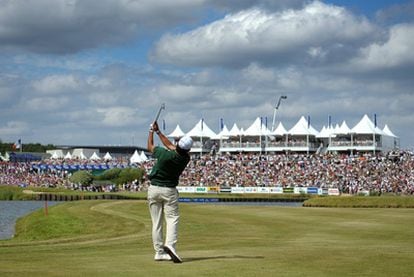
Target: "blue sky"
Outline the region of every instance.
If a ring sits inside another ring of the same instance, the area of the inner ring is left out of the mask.
[[[286,129],[290,128],[303,116],[310,116],[313,127],[320,131],[330,115],[334,124],[344,121],[352,128],[366,113],[372,119],[376,113],[381,129],[386,124],[399,137],[403,148],[414,148],[413,116],[414,96],[414,51],[414,1],[348,1],[254,0],[236,1],[204,0],[150,1],[104,0],[100,1],[84,0],[22,0],[10,1],[0,0],[0,139],[5,142],[13,142],[20,138],[25,142],[61,144],[145,145],[148,127],[161,103],[167,104],[161,119],[166,121],[166,133],[171,132],[178,123],[186,133],[202,118],[217,133],[221,117],[229,128],[235,123],[240,127],[247,128],[258,117],[272,117],[275,102],[281,94],[289,96],[279,109],[277,121],[282,121]]]

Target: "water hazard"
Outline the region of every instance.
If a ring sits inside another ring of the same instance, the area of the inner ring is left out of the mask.
[[[0,201],[0,240],[12,238],[14,234],[15,224],[17,219],[29,213],[44,207],[44,201]],[[48,205],[52,205],[56,204],[56,202],[48,202]]]

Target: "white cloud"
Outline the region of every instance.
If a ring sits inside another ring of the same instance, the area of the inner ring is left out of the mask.
[[[25,100],[23,105],[26,110],[44,113],[47,113],[60,110],[68,107],[69,102],[67,97],[31,97],[26,100]],[[52,116],[54,115],[49,115]]]
[[[350,63],[353,69],[358,70],[370,70],[387,69],[409,65],[412,67],[414,66],[414,24],[401,24],[393,26],[390,30],[389,39],[383,43],[374,43],[362,49],[361,48],[360,56],[352,60]]]
[[[169,27],[180,22],[185,22],[194,18],[194,10],[198,10],[205,2],[201,0],[179,0],[175,1],[163,0],[156,1],[150,0],[133,1],[127,0],[103,0],[99,1],[89,0],[17,0],[13,1],[2,1],[0,12],[0,44],[2,49],[12,51],[19,49],[27,50],[37,53],[74,53],[81,50],[93,48],[103,45],[113,45],[130,41],[138,34],[144,34],[149,29],[153,31],[163,27]]]
[[[76,91],[79,87],[79,81],[72,75],[49,75],[40,80],[34,81],[32,85],[34,89],[43,94],[59,94]]]
[[[315,58],[321,55],[315,55],[315,48],[320,53],[336,55],[338,51],[343,54],[359,45],[364,45],[369,38],[376,37],[376,27],[363,17],[356,17],[343,8],[316,1],[309,4],[299,11],[291,9],[279,12],[271,13],[255,8],[226,16],[225,18],[183,34],[170,34],[163,36],[157,44],[152,57],[161,62],[184,65],[225,65],[229,66],[240,65],[246,65],[256,61],[273,64],[282,63],[288,61],[301,61],[305,58]],[[314,55],[309,55],[309,51],[313,51]]]
[[[3,136],[15,136],[20,135],[28,131],[28,125],[26,122],[22,121],[10,121],[6,123],[5,126],[0,126],[0,134]]]
[[[116,127],[122,127],[130,125],[137,121],[138,115],[137,117],[137,112],[134,108],[128,107],[109,107],[111,108],[100,109],[102,108],[97,109],[97,113],[103,115],[103,119],[102,123],[107,126]]]

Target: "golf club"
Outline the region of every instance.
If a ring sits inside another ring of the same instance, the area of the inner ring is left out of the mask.
[[[165,109],[165,103],[162,103],[160,109],[159,109],[154,121],[155,123],[157,121],[161,113],[161,111]]]

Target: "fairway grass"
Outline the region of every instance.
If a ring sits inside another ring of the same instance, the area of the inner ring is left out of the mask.
[[[49,208],[49,214],[45,216],[43,209],[21,219],[17,223],[17,234],[12,240],[0,241],[0,276],[412,276],[414,256],[414,214],[412,209],[392,209],[300,208],[269,206],[235,206],[204,204],[180,204],[181,215],[178,250],[184,262],[180,264],[153,261],[153,252],[150,234],[150,219],[146,202],[134,200],[133,201],[90,201],[66,202]]]

